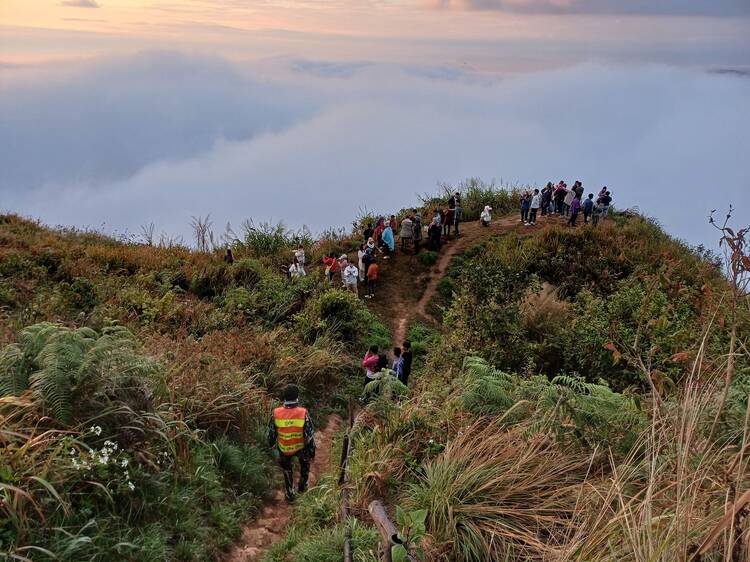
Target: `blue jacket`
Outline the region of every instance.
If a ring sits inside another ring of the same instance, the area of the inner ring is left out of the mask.
[[[388,246],[391,251],[395,250],[395,241],[393,233],[391,228],[388,225],[383,232],[381,236],[381,240]]]

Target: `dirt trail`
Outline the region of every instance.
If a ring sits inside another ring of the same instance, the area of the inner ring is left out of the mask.
[[[422,295],[415,305],[409,306],[401,306],[396,310],[396,314],[393,318],[393,337],[394,345],[400,345],[406,338],[409,320],[415,316],[421,316],[433,321],[436,321],[427,310],[428,305],[437,292],[439,282],[446,274],[454,257],[482,239],[512,229],[520,224],[517,217],[515,215],[493,221],[489,227],[482,227],[478,222],[462,223],[460,237],[451,239],[445,243],[439,255],[439,259],[429,272],[429,280]],[[402,298],[392,298],[394,302],[402,303]],[[395,287],[392,291],[397,291],[400,289]]]
[[[271,547],[282,540],[285,535],[287,525],[292,513],[291,506],[285,501],[283,489],[277,489],[270,501],[262,509],[255,520],[244,528],[239,541],[222,560],[226,562],[259,562]],[[331,458],[331,451],[333,438],[339,431],[342,425],[342,419],[336,415],[331,415],[328,419],[324,430],[316,432],[316,456],[311,468],[309,483],[310,487],[314,486],[318,478],[329,469]],[[295,477],[298,473],[295,466]]]

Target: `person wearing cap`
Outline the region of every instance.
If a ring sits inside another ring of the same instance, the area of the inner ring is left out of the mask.
[[[315,456],[315,449],[314,428],[309,413],[306,408],[299,406],[299,388],[293,384],[288,384],[282,392],[283,405],[274,409],[271,416],[268,433],[268,444],[278,455],[278,461],[283,473],[285,485],[285,494],[287,501],[292,502],[295,498],[293,466],[293,458],[297,458],[300,465],[300,476],[297,490],[300,494],[306,491],[311,463]]]
[[[487,227],[490,225],[491,220],[491,216],[492,206],[486,205],[480,216],[480,222],[482,226]]]

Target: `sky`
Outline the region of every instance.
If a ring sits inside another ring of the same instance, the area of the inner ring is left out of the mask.
[[[435,191],[437,184],[473,177],[523,184],[580,179],[591,192],[608,184],[619,207],[636,207],[659,220],[672,235],[715,248],[715,235],[705,221],[710,210],[734,204],[739,222],[750,223],[750,140],[750,0],[7,0],[0,2],[0,209],[41,218],[46,223],[101,228],[110,232],[135,232],[152,221],[159,232],[189,238],[190,216],[210,214],[218,230],[246,219],[282,221],[294,229],[304,224],[319,232],[330,226],[347,226],[361,208],[390,213],[415,202],[418,194]]]

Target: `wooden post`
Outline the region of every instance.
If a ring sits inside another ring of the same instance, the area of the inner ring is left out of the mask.
[[[398,536],[398,532],[394,524],[390,520],[384,507],[380,501],[376,500],[369,504],[368,510],[381,536],[383,551],[383,562],[392,562],[392,555],[391,550],[392,546],[402,542]]]

